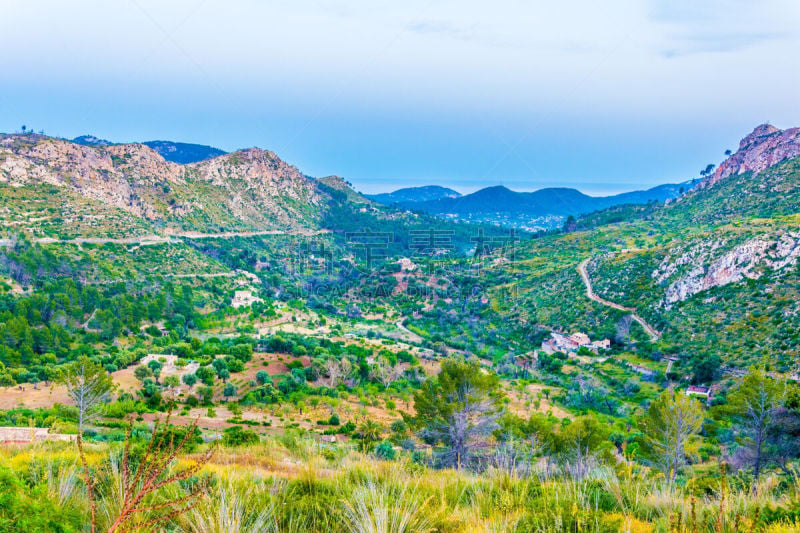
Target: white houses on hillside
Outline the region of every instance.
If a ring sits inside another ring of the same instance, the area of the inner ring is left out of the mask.
[[[593,341],[584,333],[579,332],[568,336],[556,332],[552,332],[551,337],[543,342],[541,346],[541,350],[547,353],[561,352],[568,353],[575,353],[583,346],[597,354],[600,349],[606,350],[610,348],[610,340],[608,339]]]

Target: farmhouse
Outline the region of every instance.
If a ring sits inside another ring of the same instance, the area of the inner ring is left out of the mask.
[[[556,332],[552,332],[551,337],[543,342],[541,346],[541,350],[547,353],[561,352],[569,354],[577,352],[580,347],[585,347],[597,354],[600,349],[605,350],[610,349],[610,339],[605,339],[592,342],[590,338],[587,334],[580,332],[568,336]]]
[[[235,308],[251,306],[254,303],[259,302],[263,302],[263,300],[257,296],[253,295],[252,291],[248,290],[237,290],[234,294],[232,301],[231,306]]]
[[[700,397],[705,398],[707,404],[712,400],[712,393],[711,389],[707,387],[697,386],[689,386],[686,390],[686,396],[696,396]]]

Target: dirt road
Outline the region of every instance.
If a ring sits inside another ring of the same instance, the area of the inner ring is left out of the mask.
[[[50,237],[41,237],[33,239],[34,242],[45,244],[59,243],[64,244],[104,244],[108,243],[146,245],[182,242],[182,239],[210,239],[275,235],[285,235],[312,236],[329,233],[329,230],[266,230],[262,231],[225,232],[217,233],[187,232],[168,232],[164,235],[147,235],[121,238],[99,237],[78,237],[71,239],[58,239]],[[12,245],[11,239],[0,239],[0,245]]]
[[[601,304],[619,310],[629,312],[632,318],[642,326],[651,338],[651,342],[657,341],[661,334],[641,317],[637,315],[634,308],[621,305],[602,298],[595,293],[592,287],[591,281],[586,268],[591,259],[586,259],[578,265],[578,270],[586,288],[586,294],[588,298]]]

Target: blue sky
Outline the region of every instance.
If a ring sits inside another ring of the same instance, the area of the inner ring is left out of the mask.
[[[465,192],[501,183],[519,191],[567,185],[598,195],[691,178],[761,122],[769,121],[779,127],[800,126],[800,3],[795,0],[630,0],[541,2],[521,0],[472,1],[200,0],[37,1],[1,0],[0,5],[0,131],[15,131],[23,124],[50,134],[70,137],[90,133],[115,141],[166,139],[215,145],[226,150],[254,146],[271,149],[309,175],[341,174],[365,192],[380,192],[410,185],[443,184]]]

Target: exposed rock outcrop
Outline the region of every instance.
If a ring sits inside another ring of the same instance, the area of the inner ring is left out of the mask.
[[[741,174],[750,171],[757,173],[769,167],[800,156],[800,128],[781,130],[769,124],[762,124],[740,141],[739,149],[720,165],[714,173],[700,183],[698,187],[705,187],[710,186],[731,175]]]
[[[100,203],[97,208],[117,208],[142,218],[180,226],[189,216],[193,227],[199,222],[217,228],[264,229],[312,226],[320,220],[322,210],[331,198],[330,192],[317,181],[304,175],[295,167],[282,161],[274,152],[252,148],[185,165],[168,162],[156,150],[141,144],[78,144],[61,139],[30,135],[0,135],[0,183],[16,187],[46,184],[60,187]]]
[[[762,237],[753,239],[736,246],[731,250],[711,260],[713,252],[725,243],[714,243],[702,250],[696,249],[685,252],[676,258],[667,257],[653,274],[656,281],[663,283],[675,275],[683,264],[692,267],[689,271],[673,280],[666,289],[664,303],[668,306],[676,302],[682,301],[695,294],[713,287],[717,287],[740,281],[746,278],[754,279],[760,276],[766,268],[778,270],[794,265],[800,256],[800,232],[789,232],[778,235],[773,239]]]

